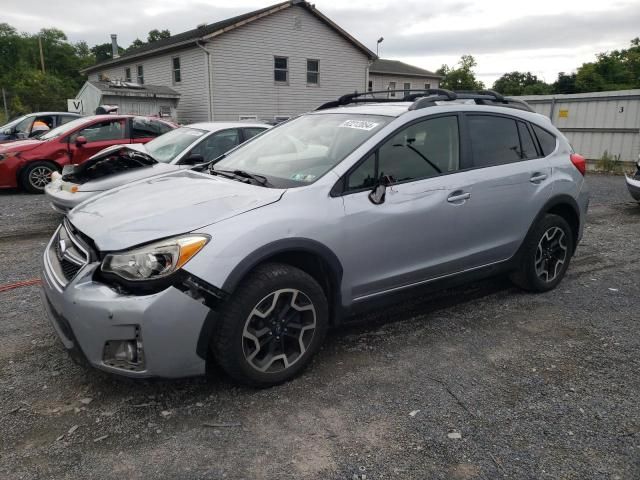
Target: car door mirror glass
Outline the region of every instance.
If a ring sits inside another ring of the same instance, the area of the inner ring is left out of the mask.
[[[196,165],[200,163],[204,163],[205,160],[203,155],[194,153],[186,157],[182,159],[181,159],[179,163],[185,165]]]
[[[377,205],[384,203],[386,194],[386,190],[387,186],[385,182],[381,180],[368,195],[369,200],[374,204]]]

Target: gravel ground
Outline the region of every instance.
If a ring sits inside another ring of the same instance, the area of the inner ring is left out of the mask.
[[[591,176],[592,204],[585,237],[564,281],[555,291],[540,295],[523,294],[501,278],[416,299],[360,319],[356,325],[332,332],[318,357],[302,376],[287,384],[266,390],[253,390],[232,385],[216,372],[205,378],[176,381],[128,381],[78,367],[67,356],[44,315],[36,286],[0,292],[2,337],[0,351],[0,478],[126,479],[320,479],[491,479],[495,478],[640,479],[640,329],[638,308],[640,231],[640,206],[630,202],[621,177]],[[0,192],[0,285],[38,277],[41,251],[60,218],[49,209],[42,197]]]

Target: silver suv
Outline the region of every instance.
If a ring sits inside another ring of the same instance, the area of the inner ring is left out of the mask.
[[[584,177],[585,163],[548,119],[531,111],[527,105],[489,91],[475,94],[430,90],[407,93],[401,102],[366,94],[348,95],[276,127],[206,166],[145,179],[95,196],[73,209],[53,236],[44,253],[44,302],[58,335],[72,355],[100,369],[134,377],[178,377],[203,374],[210,358],[235,380],[261,387],[280,383],[297,374],[319,349],[328,328],[346,320],[351,313],[397,299],[397,294],[420,288],[435,288],[503,272],[524,290],[547,292],[560,283],[582,234],[588,198]]]

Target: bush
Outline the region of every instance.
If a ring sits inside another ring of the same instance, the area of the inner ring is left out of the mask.
[[[614,155],[610,155],[606,149],[601,158],[597,161],[596,166],[597,170],[600,171],[610,173],[621,174],[623,169],[621,160],[620,159],[620,154]]]

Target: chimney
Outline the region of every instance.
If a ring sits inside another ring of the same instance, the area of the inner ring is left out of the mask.
[[[117,41],[117,35],[115,34],[111,34],[112,54],[112,58],[114,59],[119,57],[119,53]]]

